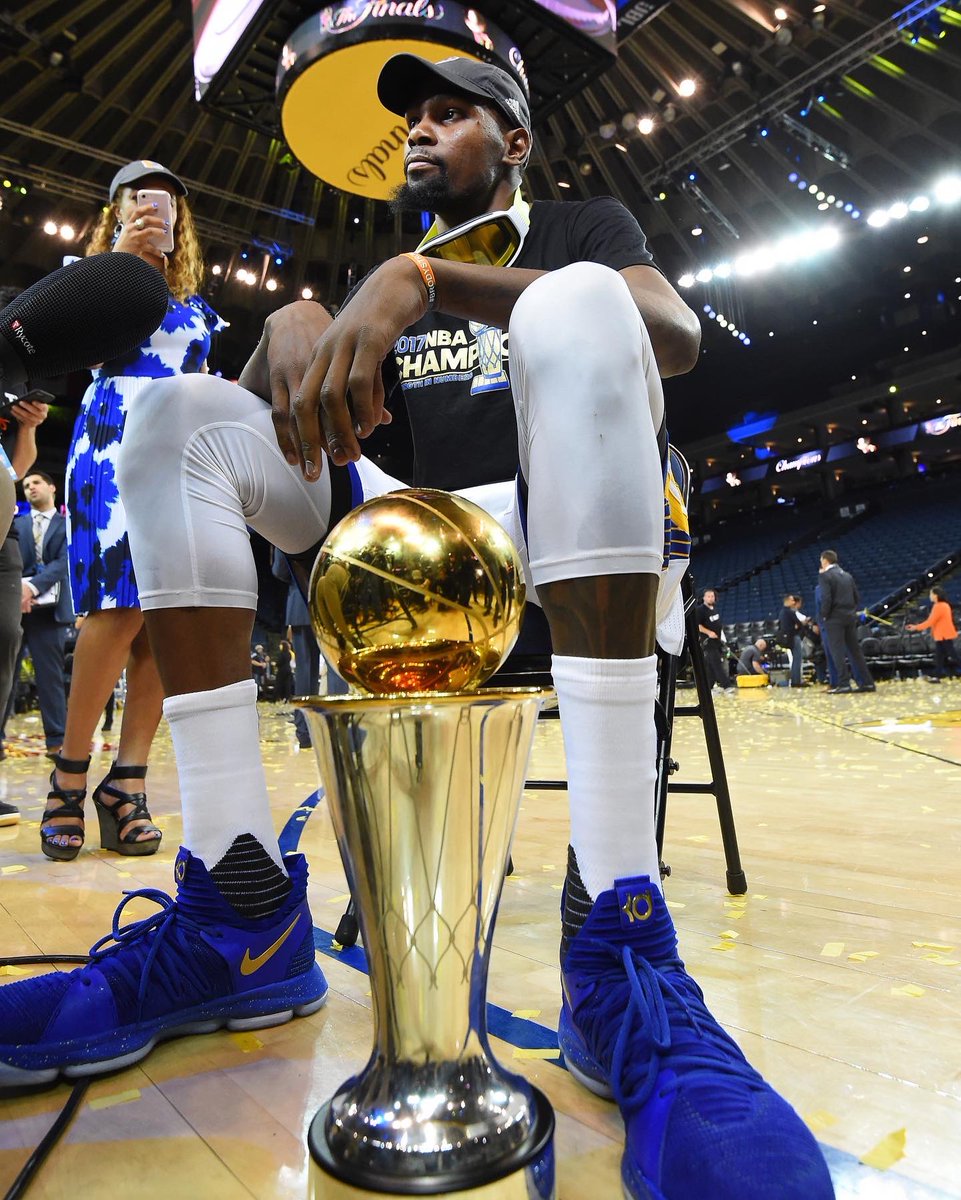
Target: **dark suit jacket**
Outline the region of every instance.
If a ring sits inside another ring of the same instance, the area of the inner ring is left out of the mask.
[[[14,525],[20,545],[23,562],[23,575],[41,594],[48,590],[56,583],[60,582],[60,593],[57,602],[48,608],[57,624],[72,624],[75,619],[68,580],[69,569],[66,533],[66,518],[61,514],[56,512],[49,522],[42,547],[42,562],[37,564],[31,511],[16,518]],[[44,608],[37,608],[34,613],[44,612]]]
[[[821,602],[820,615],[823,620],[841,620],[853,618],[860,605],[860,597],[853,577],[847,572],[835,565],[820,574],[819,581],[821,592]]]

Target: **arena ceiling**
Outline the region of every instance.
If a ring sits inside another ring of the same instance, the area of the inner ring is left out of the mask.
[[[961,168],[961,5],[943,4],[912,24],[894,19],[901,6],[879,0],[791,0],[776,17],[777,5],[751,0],[674,0],[621,43],[617,61],[539,122],[528,184],[533,197],[562,199],[614,193],[639,217],[665,273],[673,279],[768,248],[787,235],[834,225],[844,238],[839,248],[812,261],[784,263],[753,278],[722,275],[688,289],[688,300],[705,318],[704,363],[694,375],[671,386],[676,435],[695,437],[750,409],[794,406],[827,396],[851,375],[878,380],[905,364],[898,356],[958,344],[959,206],[933,204],[879,230],[866,225],[869,213],[932,191],[937,178]],[[0,224],[4,283],[25,284],[54,267],[69,246],[42,226],[70,224],[80,237],[93,219],[116,165],[139,156],[161,160],[186,180],[211,263],[226,266],[255,238],[290,252],[273,293],[211,279],[212,299],[234,323],[220,353],[225,372],[237,371],[266,312],[310,286],[318,298],[337,304],[351,279],[410,243],[416,227],[390,215],[385,205],[335,191],[300,168],[281,139],[199,107],[193,95],[191,9],[184,0],[31,0],[0,12],[0,172],[6,181]],[[279,0],[276,11],[300,12],[303,4]],[[684,78],[697,85],[690,98],[677,92]]]

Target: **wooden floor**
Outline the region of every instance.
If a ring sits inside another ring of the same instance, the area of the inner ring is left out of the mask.
[[[910,680],[881,685],[876,695],[829,697],[818,689],[749,691],[718,697],[717,703],[749,891],[741,900],[727,895],[716,819],[709,797],[672,797],[665,854],[674,871],[666,887],[685,958],[714,1011],[756,1065],[793,1103],[826,1148],[839,1198],[961,1197],[961,682],[941,687]],[[257,1034],[218,1034],[165,1044],[139,1066],[95,1083],[63,1143],[52,1154],[30,1194],[39,1198],[162,1197],[282,1200],[306,1195],[305,1129],[315,1109],[368,1057],[369,983],[351,955],[320,954],[331,988],[329,1004],[317,1015]],[[489,993],[497,1054],[547,1092],[558,1115],[559,1195],[566,1200],[617,1198],[621,1127],[616,1109],[584,1092],[556,1061],[558,907],[567,839],[564,794],[527,792],[524,798],[510,879],[498,922]],[[18,718],[6,763],[0,764],[0,795],[23,808],[21,826],[0,830],[0,955],[83,951],[107,929],[121,889],[168,885],[180,830],[172,752],[164,732],[149,776],[151,804],[165,830],[164,850],[154,859],[124,859],[94,849],[71,864],[51,864],[39,854],[37,833],[47,764],[35,719]],[[283,712],[264,705],[261,721],[277,830],[290,822],[310,860],[312,911],[319,930],[334,931],[347,892],[324,804],[297,811],[318,783],[312,751],[300,752]],[[67,1097],[64,1087],[0,1103],[0,1185],[5,1191]],[[679,720],[674,748],[686,780],[703,775],[699,721]],[[535,774],[563,770],[559,727],[551,721],[536,734]],[[24,969],[0,968],[4,984]]]

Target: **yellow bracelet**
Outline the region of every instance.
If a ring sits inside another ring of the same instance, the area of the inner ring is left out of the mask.
[[[431,311],[435,306],[437,297],[436,278],[429,260],[422,255],[417,253],[408,252],[401,255],[412,261],[418,268],[426,288],[428,301],[427,310]]]

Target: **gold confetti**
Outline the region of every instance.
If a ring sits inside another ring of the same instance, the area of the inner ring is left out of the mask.
[[[754,894],[751,899],[760,900],[764,900],[768,898],[766,894]]]
[[[837,1123],[837,1118],[831,1113],[825,1110],[817,1110],[806,1116],[806,1122],[809,1127],[814,1133],[818,1133],[833,1126]]]
[[[824,945],[821,952],[821,957],[840,957],[844,949],[844,942],[829,942]]]
[[[96,1098],[88,1102],[88,1107],[92,1110],[97,1110],[139,1100],[142,1093],[137,1089],[131,1089],[121,1092]]]
[[[731,951],[736,949],[735,943],[729,940],[728,941],[724,941],[714,944],[711,948],[718,951]]]
[[[956,948],[952,945],[932,942],[920,941],[911,942],[913,947],[943,952],[949,952]]]
[[[915,984],[908,983],[899,987],[892,987],[890,990],[891,995],[917,998],[925,995],[925,989]]]
[[[883,1171],[888,1169],[905,1156],[906,1129],[902,1128],[889,1134],[878,1142],[871,1150],[861,1157],[860,1161],[865,1165]]]
[[[720,938],[730,940],[738,940],[739,935],[736,931],[730,930],[720,932],[719,936]]]
[[[14,864],[0,868],[0,872],[4,875],[9,875],[24,872],[28,869],[26,865],[22,864]]]
[[[931,962],[937,965],[950,966],[954,966],[961,965],[961,960],[956,960],[937,953],[931,953],[923,956],[924,960]]]
[[[542,871],[546,872],[550,872],[556,870],[556,866],[552,864],[542,864]]]
[[[878,956],[878,952],[872,951],[853,952],[847,956],[849,961],[864,962],[870,959]]]
[[[684,839],[696,843],[706,843],[711,839],[706,835],[690,835]]]
[[[738,920],[742,918],[747,915],[746,910],[741,910],[739,911],[734,911],[728,914],[729,918],[733,920]]]
[[[670,901],[669,907],[673,910],[686,908],[686,903],[682,902],[674,901]]]
[[[537,1018],[540,1014],[541,1010],[535,1009],[523,1009],[512,1012],[512,1017],[520,1019],[533,1020]]]
[[[560,1055],[560,1051],[555,1048],[515,1048],[513,1051],[513,1058],[521,1060],[557,1060]]]
[[[927,814],[932,813],[938,811],[934,808],[926,805],[921,805],[921,812]]]
[[[0,975],[15,976],[23,976],[31,973],[31,969],[10,965],[7,965],[0,967]]]
[[[550,885],[553,890],[562,890],[564,885],[560,884],[554,883]]]
[[[230,1035],[235,1045],[245,1054],[262,1048],[264,1044],[253,1032],[235,1032]]]
[[[325,903],[332,904],[341,904],[351,899],[349,892],[329,898]]]

